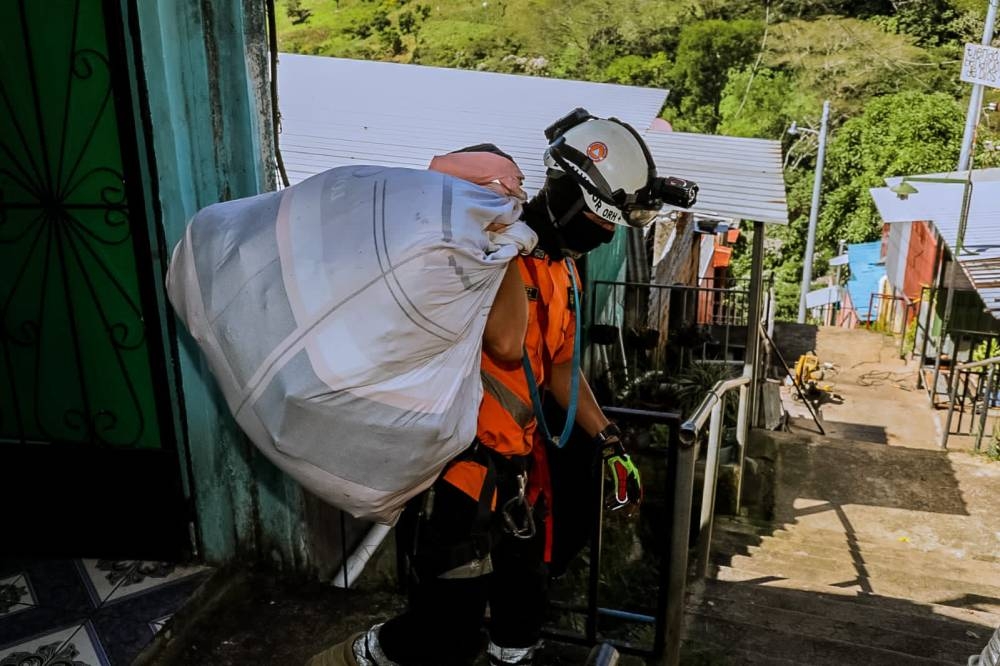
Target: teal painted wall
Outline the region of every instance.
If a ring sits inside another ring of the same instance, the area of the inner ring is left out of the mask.
[[[143,119],[155,177],[153,218],[165,252],[154,248],[154,259],[165,272],[169,252],[182,235],[188,220],[199,208],[223,200],[249,196],[275,188],[268,83],[265,2],[246,0],[122,0],[132,22],[137,77],[144,80],[149,116]],[[339,562],[339,543],[331,543],[329,524],[340,517],[331,507],[320,506],[255,450],[233,421],[194,342],[177,321],[172,352],[176,360],[176,417],[185,435],[191,475],[185,481],[192,494],[197,516],[195,525],[203,559],[219,563],[236,558],[264,559],[280,567],[328,575]],[[163,306],[172,318],[168,303]]]
[[[591,323],[591,312],[602,312],[607,306],[607,300],[612,291],[605,286],[595,291],[594,282],[599,281],[618,281],[624,279],[624,272],[627,250],[627,236],[624,228],[618,228],[611,243],[599,247],[587,254],[586,259],[586,276],[585,293],[592,298],[598,299],[595,303],[589,304],[583,314],[585,327]]]

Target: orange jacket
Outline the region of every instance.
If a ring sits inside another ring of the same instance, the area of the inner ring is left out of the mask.
[[[517,259],[527,293],[529,308],[525,347],[535,378],[541,387],[547,384],[553,364],[571,361],[575,334],[575,318],[570,275],[564,262],[529,256]],[[531,451],[537,425],[534,417],[530,391],[521,362],[507,363],[497,362],[484,352],[482,358],[482,374],[484,386],[484,397],[480,408],[477,436],[487,446],[506,456],[528,455]]]
[[[572,358],[575,335],[575,316],[570,276],[565,263],[535,256],[522,256],[517,259],[527,295],[529,307],[525,346],[536,379],[541,387],[546,384],[553,364],[569,362]],[[520,361],[510,363],[494,361],[484,350],[482,357],[482,374],[484,394],[479,413],[477,437],[486,446],[505,456],[522,456],[532,453],[537,426],[527,379]],[[486,469],[471,461],[462,461],[449,466],[444,479],[478,499]]]

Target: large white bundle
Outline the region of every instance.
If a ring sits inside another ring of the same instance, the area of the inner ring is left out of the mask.
[[[209,206],[195,215],[173,254],[166,284],[170,300],[206,356],[234,416],[256,446],[276,464],[313,493],[356,516],[392,523],[406,500],[428,486],[446,462],[473,441],[481,396],[480,352],[485,320],[508,262],[519,251],[515,245],[497,245],[484,229],[493,222],[514,223],[520,211],[517,200],[453,177],[431,171],[357,166],[332,169],[282,191]]]

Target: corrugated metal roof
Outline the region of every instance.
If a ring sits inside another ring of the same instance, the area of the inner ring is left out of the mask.
[[[477,143],[492,142],[513,156],[526,175],[525,189],[531,194],[543,184],[544,170],[541,157],[547,144],[542,131],[551,123],[580,105],[599,117],[615,116],[643,131],[657,117],[667,95],[667,90],[610,84],[325,57],[280,54],[278,80],[282,130],[280,144],[289,179],[293,183],[330,168],[350,164],[385,164],[425,169],[432,156]]]
[[[996,318],[1000,319],[1000,256],[982,259],[973,259],[962,262],[963,269],[975,286],[986,307]]]
[[[993,316],[1000,319],[1000,260],[1000,169],[973,170],[973,184],[959,264]],[[933,183],[909,181],[918,191],[902,201],[888,188],[872,188],[871,193],[884,222],[928,221],[933,224],[950,249],[956,247],[964,188],[961,183],[967,172],[955,172],[946,174],[926,174],[912,178],[945,177],[959,181],[954,183]],[[892,187],[900,182],[902,177],[885,179]]]
[[[787,223],[780,142],[774,141],[646,130],[657,117],[667,95],[666,90],[630,86],[302,55],[281,54],[279,60],[280,145],[289,179],[294,183],[334,166],[364,163],[424,168],[434,155],[477,143],[492,142],[513,156],[526,175],[525,189],[531,194],[542,185],[545,176],[541,157],[546,146],[543,129],[576,106],[582,106],[597,116],[621,118],[645,135],[661,175],[674,175],[699,182],[700,196],[695,212],[721,217]]]
[[[648,131],[644,135],[661,175],[673,175],[693,180],[699,184],[699,196],[694,211],[710,216],[787,224],[788,214],[780,142],[774,140],[743,138],[675,132]]]

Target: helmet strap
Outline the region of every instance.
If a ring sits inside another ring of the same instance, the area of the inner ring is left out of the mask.
[[[550,177],[539,193],[525,205],[523,219],[539,236],[539,247],[552,259],[559,260],[566,256],[578,257],[611,240],[615,234],[586,218],[585,213],[586,209],[585,196],[575,179],[563,175],[556,178]]]
[[[584,199],[580,197],[570,206],[557,220],[546,200],[546,208],[552,225],[555,229],[560,230],[566,227],[572,219],[584,209]]]
[[[549,153],[556,164],[566,175],[572,178],[586,191],[610,205],[620,205],[614,201],[610,186],[591,160],[584,154],[564,142],[561,142],[557,145],[552,147]],[[580,175],[585,173],[586,177]]]
[[[552,259],[559,260],[563,257],[563,243],[559,233],[553,224],[552,214],[549,207],[547,190],[543,189],[531,200],[524,205],[522,216],[523,221],[539,236],[538,248]]]

